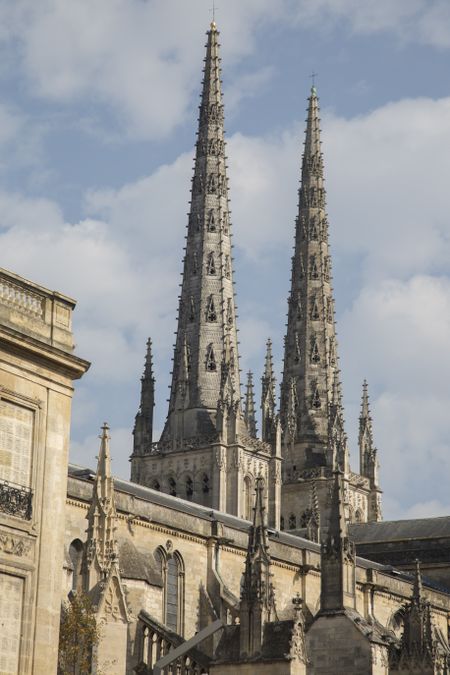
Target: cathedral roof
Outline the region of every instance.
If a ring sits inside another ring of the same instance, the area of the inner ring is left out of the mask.
[[[386,521],[355,524],[350,525],[350,534],[352,538],[357,544],[362,543],[382,542],[388,540],[401,540],[445,538],[450,537],[450,516],[445,516],[441,517]]]

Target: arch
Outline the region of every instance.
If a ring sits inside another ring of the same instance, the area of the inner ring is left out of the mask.
[[[177,496],[177,484],[175,478],[171,475],[168,480],[169,494],[173,496]]]
[[[69,549],[69,555],[72,565],[72,578],[71,591],[80,591],[82,588],[82,570],[83,552],[84,546],[80,539],[76,539],[71,542]]]
[[[363,521],[363,515],[361,510],[359,509],[357,509],[354,517],[355,523],[362,523]]]
[[[202,498],[201,499],[202,503],[206,506],[210,506],[211,502],[211,492],[210,479],[208,473],[204,472],[201,477],[201,494]]]
[[[155,559],[159,562],[160,566],[163,583],[163,623],[170,629],[182,635],[184,630],[184,618],[185,590],[184,586],[185,568],[183,559],[181,555],[177,550],[172,553],[166,551],[165,547],[159,546],[155,552]]]
[[[185,485],[186,499],[192,502],[194,490],[194,483],[192,477],[189,475],[186,476]]]
[[[252,520],[253,494],[253,479],[250,475],[246,475],[243,482],[244,484],[243,496],[242,513],[243,513],[242,517],[247,520]]]

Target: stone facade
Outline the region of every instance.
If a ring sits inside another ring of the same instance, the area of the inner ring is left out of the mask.
[[[2,637],[0,641],[0,671],[6,675],[20,673],[38,675],[56,671],[61,595],[61,572],[63,561],[63,542],[72,387],[72,382],[82,376],[90,364],[74,356],[71,322],[75,302],[60,294],[49,291],[4,270],[0,270],[0,622]]]

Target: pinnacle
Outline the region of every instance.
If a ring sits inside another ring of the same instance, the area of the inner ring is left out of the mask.
[[[415,563],[414,579],[413,592],[413,601],[415,604],[420,605],[423,599],[423,588],[422,577],[420,567],[420,561],[416,558]]]
[[[334,481],[331,505],[330,523],[329,525],[328,538],[337,541],[347,537],[347,526],[344,507],[342,478],[343,473],[337,469],[334,473]]]
[[[256,426],[255,405],[253,383],[253,376],[252,371],[249,370],[247,376],[246,394],[245,399],[244,417],[250,436],[256,438],[257,434]]]
[[[364,379],[363,384],[362,402],[361,407],[361,417],[368,418],[370,418],[369,395],[368,392],[368,384],[366,379]]]

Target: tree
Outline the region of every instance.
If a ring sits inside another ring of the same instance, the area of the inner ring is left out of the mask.
[[[61,615],[58,662],[58,675],[89,675],[91,671],[92,657],[93,651],[99,640],[99,632],[93,607],[90,598],[85,594],[73,594],[68,602],[63,605]]]

